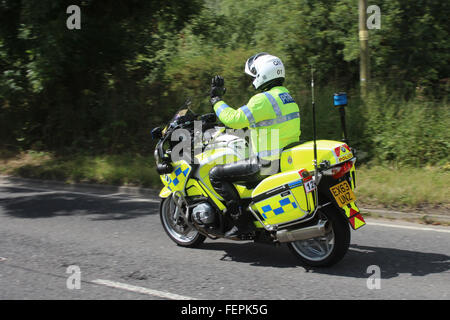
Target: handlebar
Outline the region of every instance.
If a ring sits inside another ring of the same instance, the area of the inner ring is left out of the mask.
[[[158,173],[163,174],[167,174],[172,172],[173,168],[169,159],[163,156],[166,154],[163,147],[165,142],[170,138],[172,134],[175,130],[192,126],[195,120],[197,120],[199,116],[197,115],[192,116],[194,117],[183,116],[178,119],[170,124],[167,129],[163,137],[161,137],[156,146],[154,155],[157,163],[157,169]],[[200,116],[200,120],[202,121],[202,128],[208,129],[215,125],[217,118],[215,113],[209,113]]]

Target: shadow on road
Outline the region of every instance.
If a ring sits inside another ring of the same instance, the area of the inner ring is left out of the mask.
[[[198,250],[211,250],[224,251],[224,255],[220,260],[227,261],[232,261],[246,263],[255,266],[285,268],[295,268],[299,266],[296,259],[285,246],[277,246],[258,244],[251,242],[242,243],[236,242],[237,243],[214,242],[215,243],[205,242]]]
[[[0,191],[3,198],[0,198],[0,212],[13,217],[28,219],[75,215],[89,215],[89,219],[94,221],[103,220],[119,220],[139,218],[146,215],[158,213],[159,203],[141,202],[131,196],[111,197],[90,196],[68,191],[61,192],[41,191],[10,187],[1,187]],[[430,253],[389,248],[355,245],[351,245],[348,253],[341,262],[331,268],[322,268],[306,269],[310,272],[352,278],[368,278],[371,274],[366,273],[369,265],[376,265],[380,267],[382,279],[394,278],[402,274],[408,274],[412,276],[424,276],[430,274],[448,272],[450,268],[450,257],[444,254]],[[205,242],[199,249],[208,250],[223,251],[224,255],[220,260],[246,263],[253,266],[283,268],[296,268],[300,266],[297,260],[285,246],[280,247],[258,244],[251,242],[240,243],[220,242]]]
[[[119,198],[102,197],[77,194],[69,192],[53,192],[37,191],[11,187],[1,187],[1,193],[8,195],[4,198],[0,198],[0,210],[7,215],[19,218],[49,218],[57,216],[74,215],[89,215],[91,220],[116,220],[131,219],[150,214],[158,213],[159,209],[159,203],[133,201],[133,198],[125,195]]]
[[[381,279],[387,279],[394,278],[402,274],[408,274],[412,276],[424,276],[430,274],[446,272],[450,271],[450,257],[444,254],[428,253],[390,248],[351,245],[348,252],[341,262],[329,268],[315,268],[311,269],[305,268],[307,272],[332,275],[336,276],[354,278],[367,278],[374,273],[367,273],[367,267],[371,265],[376,265],[380,267],[381,271]],[[291,252],[284,246],[278,247],[252,243],[217,243],[204,243],[200,249],[205,250],[220,250],[226,252],[221,260],[248,263],[253,266],[286,268],[293,268],[301,266]]]
[[[371,265],[376,265],[380,267],[382,279],[388,279],[397,277],[401,274],[405,274],[413,276],[423,276],[436,273],[449,272],[450,268],[450,256],[443,254],[413,251],[391,248],[351,245],[349,251],[342,261],[333,268],[316,270],[314,272],[332,275],[345,276],[355,278],[368,278],[372,273],[367,273],[367,268]]]

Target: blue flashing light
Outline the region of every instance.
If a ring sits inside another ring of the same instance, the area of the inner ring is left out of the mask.
[[[335,107],[346,106],[347,104],[347,94],[344,92],[340,92],[342,93],[335,93],[334,96],[334,105]]]

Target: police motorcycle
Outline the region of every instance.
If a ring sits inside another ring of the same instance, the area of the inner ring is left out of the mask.
[[[325,140],[316,140],[314,134],[314,140],[285,147],[281,155],[278,173],[268,176],[258,182],[234,184],[240,198],[244,213],[250,215],[253,232],[232,239],[237,241],[252,240],[256,242],[275,244],[286,244],[302,265],[313,267],[322,267],[334,265],[344,257],[350,244],[350,228],[356,230],[366,224],[355,202],[355,158],[353,150],[344,142]],[[214,166],[246,158],[247,143],[245,139],[217,125],[215,113],[198,116],[186,105],[175,116],[164,129],[156,128],[152,130],[152,137],[158,140],[155,151],[157,170],[164,186],[159,195],[161,199],[160,210],[160,218],[165,232],[178,245],[184,247],[199,247],[206,238],[215,239],[224,238],[225,231],[231,229],[232,221],[226,213],[225,201],[216,193],[209,180],[209,172]],[[181,140],[192,144],[182,159],[175,159],[172,154]],[[189,133],[191,139],[180,138],[179,129]],[[341,111],[345,102],[340,105],[339,98],[335,98]]]

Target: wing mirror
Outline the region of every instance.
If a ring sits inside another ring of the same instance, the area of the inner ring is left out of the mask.
[[[155,127],[157,128],[152,129],[151,134],[153,140],[157,140],[157,139],[159,140],[162,136],[162,129],[159,127]]]
[[[207,113],[209,114],[205,114],[201,116],[201,120],[207,122],[214,122],[218,119],[217,118],[215,113]]]

